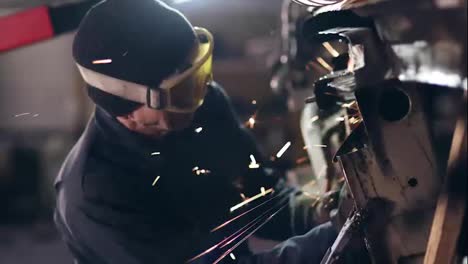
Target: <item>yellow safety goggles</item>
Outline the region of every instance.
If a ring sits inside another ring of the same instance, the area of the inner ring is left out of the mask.
[[[126,99],[144,104],[153,109],[179,113],[192,113],[202,105],[207,91],[207,84],[212,81],[212,57],[214,44],[213,37],[208,30],[201,28],[195,27],[195,31],[197,35],[199,46],[197,55],[191,64],[184,70],[166,79],[156,88],[122,80],[93,71],[78,64],[77,65],[85,81],[90,85],[109,93]]]
[[[194,112],[198,107],[202,105],[207,89],[207,85],[212,79],[212,64],[213,38],[207,29],[200,28],[194,28],[199,40],[199,51],[191,67],[183,72],[163,81],[159,88],[155,89],[147,89],[147,105],[152,108],[157,109],[164,109],[165,111],[185,113],[186,112]]]

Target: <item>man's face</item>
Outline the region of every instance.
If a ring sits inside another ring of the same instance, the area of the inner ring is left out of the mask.
[[[122,117],[117,117],[118,120],[129,129],[131,130],[148,136],[159,137],[163,136],[172,131],[177,131],[189,127],[193,119],[194,113],[177,113],[155,110],[144,105],[127,115]],[[198,54],[199,45],[197,41],[183,65],[190,64],[195,59]],[[182,101],[187,98],[181,98]]]
[[[129,129],[135,132],[154,137],[161,137],[172,131],[176,131],[181,130],[190,126],[194,115],[193,113],[174,113],[152,109],[144,105],[125,117],[117,117],[117,119]]]

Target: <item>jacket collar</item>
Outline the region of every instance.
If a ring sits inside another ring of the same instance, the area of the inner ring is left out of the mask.
[[[95,115],[96,123],[97,127],[101,134],[105,137],[106,141],[109,141],[133,152],[138,152],[142,153],[149,152],[148,154],[158,150],[154,148],[159,147],[164,142],[164,138],[154,138],[143,135],[132,131],[128,129],[123,125],[114,117],[109,114],[104,110],[99,107],[96,107]]]

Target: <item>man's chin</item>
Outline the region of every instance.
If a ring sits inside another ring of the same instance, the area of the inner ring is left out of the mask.
[[[168,130],[163,130],[165,131],[160,131],[153,134],[154,137],[160,138],[165,136],[171,132]]]
[[[169,129],[152,128],[148,127],[139,131],[140,133],[150,137],[156,138],[160,138],[165,136],[172,132],[182,131],[190,127],[190,125],[180,125],[178,126],[172,127]]]
[[[171,131],[169,130],[153,130],[147,129],[149,130],[140,131],[140,133],[145,135],[146,136],[154,138],[160,138],[165,136]]]
[[[182,131],[190,127],[190,124],[185,124],[187,125],[179,125],[173,126],[171,127],[171,131]]]

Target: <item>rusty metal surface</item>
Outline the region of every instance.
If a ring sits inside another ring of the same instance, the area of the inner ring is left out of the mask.
[[[346,179],[358,208],[367,208],[370,202],[377,200],[385,202],[384,218],[369,219],[367,237],[374,263],[422,263],[425,253],[433,216],[442,181],[439,171],[428,122],[432,118],[423,106],[427,85],[437,85],[444,88],[466,88],[466,34],[459,29],[466,30],[466,15],[461,15],[462,10],[455,8],[441,8],[435,5],[422,5],[420,1],[404,4],[400,1],[384,1],[368,6],[362,7],[355,12],[372,16],[374,23],[374,27],[334,27],[320,32],[308,39],[320,41],[324,39],[339,38],[343,39],[348,43],[351,62],[351,67],[341,73],[333,73],[323,78],[329,86],[341,91],[355,92],[366,130],[368,139],[361,148],[350,149],[338,157],[346,174]],[[400,94],[399,98],[407,96],[408,111],[394,120],[391,116],[393,106],[397,113],[404,104],[386,93],[390,90]],[[428,27],[427,17],[434,13],[432,23],[435,27]],[[322,15],[324,9],[318,11],[311,17]],[[451,29],[455,23],[462,23],[456,30]]]
[[[422,97],[425,90],[414,86],[400,86],[396,83],[392,83],[385,89],[398,89],[406,94],[410,98],[411,107],[408,113],[400,120],[392,121],[384,120],[381,115],[382,100],[386,95],[379,89],[372,90],[368,89],[357,94],[357,99],[361,110],[368,135],[367,146],[338,157],[346,174],[346,178],[358,208],[366,208],[369,202],[375,199],[385,200],[391,208],[385,223],[380,232],[381,236],[376,240],[369,241],[372,250],[380,253],[374,255],[378,263],[396,263],[407,258],[418,258],[420,262],[424,254],[437,197],[441,184],[441,177],[438,173],[437,166],[427,125],[427,117],[422,107]],[[419,263],[413,260],[407,263]]]
[[[348,44],[349,63],[347,68],[327,73],[315,83],[316,95],[314,101],[321,105],[317,90],[327,87],[342,99],[342,94],[352,94],[356,97],[365,129],[351,135],[339,151],[337,157],[342,166],[357,208],[369,210],[371,214],[366,225],[366,235],[374,263],[423,263],[425,253],[438,196],[442,187],[446,160],[441,160],[440,148],[432,132],[437,124],[433,119],[433,111],[444,111],[443,103],[435,101],[429,108],[427,103],[435,88],[446,94],[467,89],[467,63],[466,0],[377,0],[373,1],[346,1],[322,7],[310,6],[310,17],[304,23],[303,34],[311,46],[334,40],[342,40]],[[454,127],[442,127],[446,134],[452,132]]]

